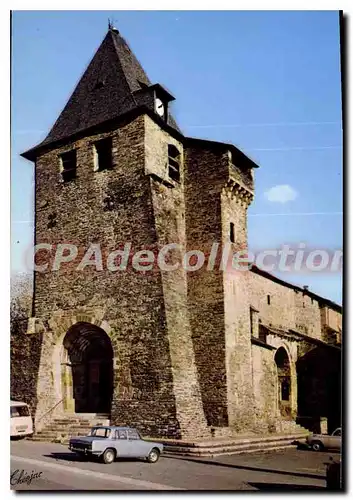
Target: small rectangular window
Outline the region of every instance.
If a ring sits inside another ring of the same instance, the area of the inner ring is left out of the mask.
[[[230,225],[230,240],[233,244],[235,242],[235,238],[234,223],[231,222]]]
[[[267,302],[269,306],[271,302],[271,298],[270,295],[267,295]]]
[[[64,182],[67,182],[72,180],[76,178],[76,171],[77,165],[76,150],[74,150],[64,153],[60,156],[61,164],[61,172]]]
[[[173,145],[169,144],[171,145],[168,145],[168,174],[171,179],[177,182],[180,182],[180,153],[178,149]]]
[[[113,168],[112,167],[112,138],[108,136],[108,138],[97,141],[94,145],[94,151],[95,155],[94,160],[94,171],[101,171]]]

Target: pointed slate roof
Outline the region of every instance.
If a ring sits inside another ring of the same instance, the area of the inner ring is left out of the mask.
[[[46,138],[38,145],[22,155],[28,157],[38,149],[69,137],[75,134],[120,116],[141,106],[140,102],[134,93],[152,86],[145,72],[126,42],[115,28],[110,28],[104,39],[84,73],[67,103]],[[179,128],[172,116],[168,114],[167,124],[180,132]]]

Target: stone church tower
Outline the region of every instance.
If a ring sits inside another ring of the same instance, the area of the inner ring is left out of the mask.
[[[35,164],[35,243],[38,247],[35,262],[43,267],[35,272],[33,311],[28,332],[34,338],[42,336],[36,388],[37,402],[35,419],[38,430],[54,418],[76,415],[106,416],[112,423],[135,425],[149,435],[181,438],[210,436],[210,427],[232,427],[239,432],[255,427],[248,291],[248,273],[229,272],[226,265],[220,266],[220,251],[226,247],[247,250],[247,209],[253,197],[253,162],[232,145],[184,137],[168,109],[174,97],[160,84],[152,84],[127,44],[116,29],[111,27],[45,141],[22,155]],[[141,251],[157,253],[168,244],[168,269],[153,265],[151,269],[136,270],[131,264],[132,256]],[[169,267],[181,261],[185,252],[204,251],[207,260],[201,268],[189,271],[180,265],[170,271]],[[97,266],[97,253],[92,251],[92,263],[80,261],[87,250],[100,247],[102,259]],[[126,269],[122,270],[122,253],[127,244],[130,256]],[[210,263],[217,251],[216,264]]]

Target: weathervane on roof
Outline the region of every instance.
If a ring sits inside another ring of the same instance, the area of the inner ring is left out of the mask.
[[[115,28],[114,23],[114,19],[113,17],[111,21],[109,17],[108,19],[108,28],[109,30],[113,30],[117,32],[119,31]]]

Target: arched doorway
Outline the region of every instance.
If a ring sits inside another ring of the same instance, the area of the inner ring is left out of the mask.
[[[290,361],[286,350],[281,346],[276,352],[275,356],[275,360],[277,368],[278,390],[278,402],[281,415],[285,418],[292,419],[291,404],[291,393],[292,389],[291,384],[291,380]]]
[[[109,337],[105,331],[93,324],[81,322],[72,326],[65,335],[63,342],[62,374],[64,402],[64,407],[76,413],[110,413],[113,388],[113,348]]]

